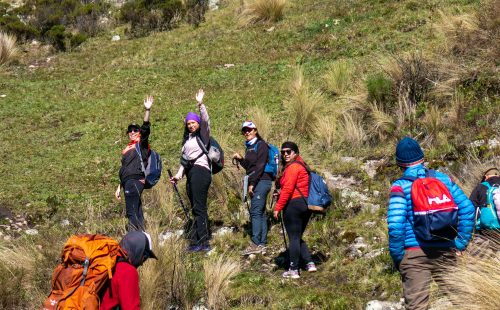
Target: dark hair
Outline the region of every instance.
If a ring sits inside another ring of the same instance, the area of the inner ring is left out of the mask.
[[[190,133],[186,122],[185,124],[183,136],[182,145],[184,145],[189,138],[189,135]],[[200,125],[196,131],[193,133],[196,135],[200,136],[201,123]]]

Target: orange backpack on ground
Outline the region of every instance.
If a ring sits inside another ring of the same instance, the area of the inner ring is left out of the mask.
[[[118,242],[111,238],[103,235],[82,234],[82,235],[71,236],[66,243],[62,252],[61,262],[54,271],[52,277],[52,289],[50,294],[43,304],[43,310],[61,310],[65,309],[78,310],[90,310],[99,309],[100,303],[98,294],[107,281],[112,278],[112,273],[118,255],[125,256],[122,251]]]

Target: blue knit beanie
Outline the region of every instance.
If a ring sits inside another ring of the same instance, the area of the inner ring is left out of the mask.
[[[424,159],[424,155],[422,150],[418,142],[413,139],[409,137],[404,137],[398,144],[396,148],[396,161],[397,165],[403,167],[407,167],[422,163],[423,163]]]

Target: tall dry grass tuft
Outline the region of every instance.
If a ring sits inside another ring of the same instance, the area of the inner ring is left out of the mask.
[[[301,134],[309,134],[313,133],[321,109],[324,105],[325,99],[323,95],[320,91],[312,89],[308,82],[304,77],[303,69],[301,66],[297,66],[294,73],[294,76],[289,89],[289,96],[285,99],[284,104],[288,111],[292,122],[292,126]]]
[[[434,105],[428,108],[422,121],[423,128],[425,129],[426,139],[426,144],[434,144],[437,142],[439,133],[445,128],[444,117],[441,109]]]
[[[228,295],[228,289],[231,279],[239,273],[240,269],[240,263],[223,254],[205,261],[204,264],[205,284],[207,292],[207,303],[210,309],[223,309],[228,307],[227,297]]]
[[[491,232],[475,242],[471,242],[466,253],[458,258],[457,264],[448,264],[444,266],[446,272],[443,278],[443,284],[450,293],[447,297],[453,305],[453,309],[500,309],[500,274],[500,234],[497,232]]]
[[[317,143],[318,143],[321,150],[327,151],[331,150],[339,141],[338,134],[338,121],[337,117],[333,116],[322,116],[318,118],[317,124],[314,130],[314,133],[317,139]]]
[[[331,92],[335,95],[345,95],[350,88],[354,71],[351,63],[345,60],[338,60],[331,64],[326,72],[323,76],[326,86],[327,91]]]
[[[187,309],[192,307],[196,298],[194,291],[196,284],[188,275],[189,271],[191,267],[190,262],[186,259],[184,251],[187,245],[185,241],[182,237],[174,236],[162,241],[158,238],[163,228],[160,224],[162,218],[147,216],[148,224],[147,232],[151,235],[154,251],[159,260],[150,259],[139,268],[141,293],[141,300],[142,308],[150,310],[165,308],[165,305],[175,305]]]
[[[497,167],[500,168],[500,158],[496,157],[491,159],[484,159],[479,157],[477,151],[474,149],[470,149],[467,156],[467,159],[464,165],[461,166],[460,170],[452,172],[452,176],[457,183],[462,189],[466,193],[471,193],[476,186],[481,180],[486,170],[493,167]]]
[[[1,66],[10,62],[15,59],[15,58],[18,54],[18,50],[16,46],[16,41],[17,41],[16,37],[0,31],[0,66]]]
[[[394,117],[385,112],[376,102],[375,102],[370,105],[370,114],[372,125],[371,124],[372,129],[369,134],[374,138],[378,139],[380,142],[386,139],[395,132],[397,125],[394,119]]]
[[[243,9],[239,16],[239,23],[244,26],[254,24],[261,22],[275,22],[279,20],[283,17],[285,6],[288,0],[246,0],[243,5]]]
[[[365,129],[363,123],[362,119],[349,113],[343,115],[343,120],[341,120],[339,127],[339,136],[342,140],[342,142],[353,147],[360,147],[367,141],[368,137]]]
[[[270,117],[268,113],[262,107],[254,106],[255,107],[251,107],[248,111],[248,119],[254,122],[258,129],[259,134],[266,140],[270,139],[270,134],[272,126],[271,118]]]

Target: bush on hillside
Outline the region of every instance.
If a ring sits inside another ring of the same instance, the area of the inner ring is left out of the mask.
[[[283,16],[285,6],[287,2],[286,0],[250,0],[244,2],[243,9],[239,17],[239,21],[241,25],[248,25],[255,24],[261,22],[275,22],[280,20]]]
[[[379,73],[368,76],[366,80],[366,86],[368,93],[368,98],[367,98],[369,102],[375,102],[381,104],[385,106],[392,104],[393,100],[393,82],[389,79],[382,73]]]
[[[97,0],[90,2],[75,0],[29,0],[22,6],[11,10],[8,5],[0,3],[0,26],[6,30],[16,35],[20,40],[37,39],[50,43],[58,50],[63,51],[70,47],[75,47],[83,42],[87,37],[97,35],[102,29],[99,19],[108,13],[109,5],[105,0]]]
[[[12,61],[16,56],[18,51],[16,45],[16,37],[2,32],[0,32],[0,66],[4,64],[6,64]]]

